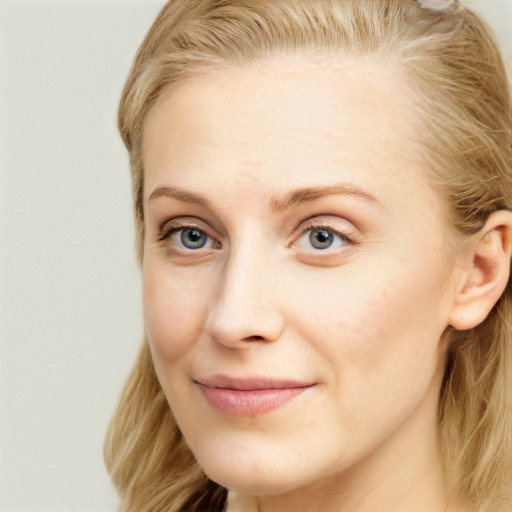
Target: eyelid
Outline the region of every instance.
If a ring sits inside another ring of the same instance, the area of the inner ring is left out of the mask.
[[[161,223],[158,227],[157,235],[159,241],[161,241],[168,237],[172,232],[181,229],[197,229],[205,233],[214,238],[211,234],[209,229],[203,225],[201,221],[191,217],[182,217],[180,218],[175,218],[167,219]]]
[[[331,257],[344,252],[358,243],[357,234],[357,229],[347,220],[336,215],[328,214],[323,215],[316,215],[302,221],[299,225],[289,247],[296,249],[300,253],[310,255],[319,258]],[[308,248],[300,247],[299,243],[308,232],[315,229],[327,231],[339,238],[343,243],[334,248],[328,247],[323,249],[312,247]],[[344,227],[339,227],[340,223]]]
[[[322,215],[316,215],[307,218],[301,221],[296,229],[299,230],[299,235],[304,233],[305,231],[316,228],[329,230],[342,236],[350,240],[356,236],[357,229],[353,225],[351,222],[337,215],[328,214]]]

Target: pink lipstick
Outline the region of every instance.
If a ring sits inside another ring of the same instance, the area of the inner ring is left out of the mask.
[[[196,381],[205,397],[211,406],[223,414],[234,416],[255,416],[267,413],[283,405],[306,390],[310,388],[315,384],[261,378],[235,379],[220,375],[208,379]]]

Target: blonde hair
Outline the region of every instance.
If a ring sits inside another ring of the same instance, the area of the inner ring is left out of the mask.
[[[284,52],[307,52],[324,55],[374,56],[399,62],[416,88],[425,129],[421,141],[432,175],[451,209],[451,228],[462,234],[476,233],[493,211],[512,208],[512,112],[510,91],[503,63],[490,31],[476,15],[465,6],[446,16],[435,16],[416,8],[412,0],[172,0],[162,10],[139,49],[123,93],[119,110],[119,128],[130,156],[138,247],[142,259],[142,240],[144,235],[142,137],[143,120],[163,91],[188,75],[214,67],[248,63]],[[507,289],[485,321],[470,331],[449,331],[449,348],[439,406],[439,438],[449,483],[479,507],[499,511],[512,510],[512,324],[512,294],[510,280]],[[170,411],[155,374],[146,341],[126,385],[108,430],[104,450],[106,465],[122,499],[121,511],[135,512],[216,511],[224,508],[227,491],[209,480],[195,462]]]

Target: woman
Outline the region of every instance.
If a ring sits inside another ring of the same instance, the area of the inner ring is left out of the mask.
[[[164,7],[138,53],[120,102],[119,127],[130,155],[144,293],[145,342],[110,427],[105,446],[106,463],[126,511],[371,511],[512,511],[511,458],[511,293],[509,283],[512,236],[512,149],[510,92],[500,56],[488,31],[470,9],[451,5],[441,16],[410,0],[174,0]]]

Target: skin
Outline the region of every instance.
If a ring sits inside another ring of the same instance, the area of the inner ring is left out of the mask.
[[[436,418],[444,349],[444,333],[457,306],[457,295],[468,267],[468,255],[455,252],[445,234],[446,216],[443,199],[428,185],[419,150],[411,139],[421,128],[408,107],[412,98],[404,75],[390,62],[336,62],[290,55],[240,68],[228,68],[190,77],[162,97],[145,119],[143,143],[145,230],[143,266],[144,313],[146,329],[158,378],[178,423],[195,457],[210,478],[236,493],[237,510],[281,511],[438,512],[470,509],[452,498],[447,488],[436,443]],[[223,414],[209,404],[196,381],[220,373],[236,377],[260,376],[314,383],[307,391],[273,411],[249,417]],[[303,187],[322,187],[344,183],[345,192],[323,196],[282,209],[271,208],[291,191]],[[183,246],[180,228],[191,226],[208,235],[206,247],[194,249]],[[331,231],[334,245],[323,250],[312,245],[310,236],[315,225]],[[203,197],[204,204],[193,203],[190,196],[167,197],[161,187],[173,187]]]

